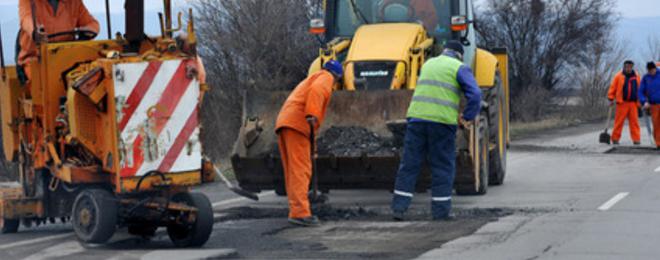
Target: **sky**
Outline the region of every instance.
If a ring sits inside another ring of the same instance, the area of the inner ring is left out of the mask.
[[[618,12],[620,12],[623,17],[630,18],[646,17],[655,16],[660,16],[660,0],[616,0],[617,7],[616,8]],[[478,4],[485,2],[487,0],[473,0]]]
[[[660,1],[656,0],[617,0],[617,9],[621,12],[624,17],[638,17],[659,16],[660,5]],[[105,9],[103,0],[84,0],[91,12],[104,12]],[[162,1],[158,0],[145,0],[145,8],[149,10],[159,10],[162,6]],[[122,12],[122,5],[125,0],[110,0],[111,8],[112,12]],[[0,6],[15,7],[17,4],[18,0],[0,0]],[[172,0],[173,4],[177,6],[181,6],[192,0]],[[485,0],[476,0],[476,2],[482,2]]]

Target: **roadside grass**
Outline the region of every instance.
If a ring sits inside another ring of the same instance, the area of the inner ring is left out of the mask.
[[[511,122],[510,129],[510,134],[512,141],[527,136],[541,132],[549,131],[553,130],[576,126],[586,122],[578,119],[567,119],[561,116],[555,116],[536,121],[530,122]]]

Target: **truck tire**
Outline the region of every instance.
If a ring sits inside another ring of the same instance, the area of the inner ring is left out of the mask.
[[[2,220],[2,223],[0,223],[1,229],[1,233],[4,234],[12,234],[17,232],[19,228],[21,222],[17,219],[0,219],[1,222]]]
[[[489,137],[489,128],[487,114],[483,111],[479,116],[479,125],[478,129],[479,133],[479,137],[478,144],[480,148],[479,152],[480,170],[479,168],[478,181],[475,177],[473,167],[464,174],[469,174],[469,176],[465,175],[463,177],[455,186],[456,195],[465,196],[483,195],[487,193],[489,173],[488,157]],[[463,155],[469,157],[461,160],[471,160],[468,155]]]
[[[95,189],[87,189],[78,194],[74,202],[72,214],[72,224],[76,235],[79,240],[84,243],[98,244],[107,242],[112,237],[116,230],[118,215],[118,202],[114,195],[107,190],[93,188]]]
[[[198,214],[194,223],[185,224],[175,223],[167,226],[167,231],[170,238],[176,247],[199,247],[205,244],[208,240],[212,231],[214,225],[212,206],[209,200],[204,194],[198,193],[189,193],[185,192],[176,194],[172,199],[173,202],[180,202],[198,208]]]
[[[506,96],[499,72],[495,75],[495,86],[487,92],[488,96],[487,101],[489,105],[488,110],[489,123],[490,143],[495,145],[495,148],[489,152],[489,174],[488,183],[491,185],[502,185],[506,174],[507,148],[507,134],[508,130],[507,117]]]

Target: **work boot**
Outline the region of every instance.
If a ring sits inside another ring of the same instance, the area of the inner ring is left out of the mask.
[[[392,216],[392,218],[396,221],[402,221],[406,220],[404,218],[404,212],[400,211],[393,211]]]
[[[454,221],[456,220],[456,216],[453,214],[449,214],[449,215],[441,217],[433,217],[433,220],[436,221],[442,221],[449,222]]]
[[[641,142],[633,142],[634,145],[637,146],[641,145]]]
[[[309,227],[319,226],[322,224],[316,216],[309,216],[311,217],[301,218],[289,218],[288,221],[289,223],[300,226]]]

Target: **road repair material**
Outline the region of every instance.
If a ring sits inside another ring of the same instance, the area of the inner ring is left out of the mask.
[[[604,131],[600,134],[599,138],[599,142],[601,143],[608,144],[608,146],[611,142],[611,137],[609,133],[608,134],[608,130],[612,116],[613,109],[611,105],[608,109],[608,113]]]
[[[344,127],[339,127],[333,126],[327,130],[323,136],[318,139],[318,151],[320,155],[330,155],[340,157],[358,157],[363,155],[382,156],[391,156],[400,154],[402,145],[398,145],[393,137],[383,137],[376,133],[372,132],[365,128],[356,126]]]

